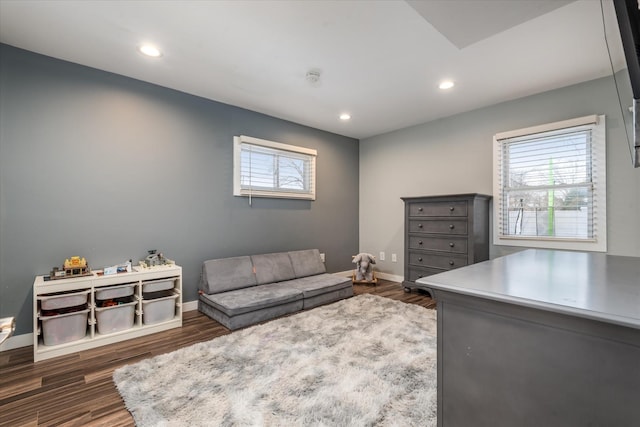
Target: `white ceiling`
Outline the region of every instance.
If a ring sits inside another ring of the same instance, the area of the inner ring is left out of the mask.
[[[339,134],[361,139],[430,120],[612,74],[604,38],[600,1],[594,0],[456,0],[260,1],[22,1],[0,0],[0,42],[24,49],[130,77]],[[609,37],[615,41],[614,56],[622,57],[611,0],[603,0]],[[164,55],[156,60],[142,56],[135,48],[146,41],[159,46]],[[304,78],[310,69],[321,70],[320,83],[313,85]],[[438,89],[438,83],[446,78],[456,81],[456,87],[446,92]],[[337,116],[345,111],[352,115],[350,122],[341,122]]]

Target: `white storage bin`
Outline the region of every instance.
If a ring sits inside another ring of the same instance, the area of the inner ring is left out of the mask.
[[[169,290],[174,288],[176,278],[167,278],[169,279],[164,279],[144,282],[142,283],[143,293],[155,292]]]
[[[95,293],[95,298],[101,300],[105,300],[109,299],[125,297],[130,296],[134,294],[134,288],[136,285],[136,283],[131,283],[123,285],[116,286],[112,286],[101,288],[96,288]]]
[[[173,296],[174,295],[174,291],[175,290],[172,289],[168,290],[152,292],[143,292],[143,300],[153,300],[161,298]]]
[[[107,307],[96,307],[95,309],[97,330],[99,334],[108,334],[128,329],[133,327],[135,316],[135,307],[138,302],[134,301],[133,302]]]
[[[87,328],[87,321],[89,309],[85,310],[50,316],[41,316],[43,339],[44,345],[51,346],[65,343],[82,339],[86,336]]]
[[[52,310],[79,306],[87,303],[88,297],[90,290],[85,290],[79,292],[61,293],[53,295],[43,295],[38,297],[41,303],[41,309],[46,310]]]
[[[178,293],[170,296],[155,299],[145,300],[142,301],[143,307],[143,324],[150,324],[162,322],[170,320],[175,316],[176,300],[179,296]]]

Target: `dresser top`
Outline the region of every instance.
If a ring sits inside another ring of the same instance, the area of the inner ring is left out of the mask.
[[[475,193],[469,193],[465,194],[461,194],[439,195],[421,196],[401,197],[402,200],[406,202],[414,201],[431,200],[436,201],[440,199],[444,200],[447,199],[471,199],[476,198],[487,199],[491,199],[493,196],[483,194]]]
[[[640,258],[607,255],[599,253],[592,253],[531,249],[417,280],[416,284],[437,290],[441,290],[524,306],[627,326],[640,329]]]

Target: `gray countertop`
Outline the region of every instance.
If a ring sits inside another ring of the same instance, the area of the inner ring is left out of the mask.
[[[502,257],[419,279],[416,284],[423,287],[473,296],[587,318],[640,329],[640,258],[605,255],[600,253],[592,253],[531,249]]]

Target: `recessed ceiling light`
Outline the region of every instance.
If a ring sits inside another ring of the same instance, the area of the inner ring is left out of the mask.
[[[449,80],[444,80],[446,81],[442,81],[439,85],[439,88],[445,90],[454,87],[454,82]]]
[[[351,119],[351,115],[347,113],[344,113],[339,116],[340,120],[346,121]]]
[[[151,45],[143,45],[139,47],[139,51],[145,55],[147,56],[154,57],[158,57],[162,56],[161,52],[155,47]]]

